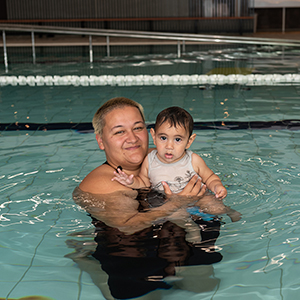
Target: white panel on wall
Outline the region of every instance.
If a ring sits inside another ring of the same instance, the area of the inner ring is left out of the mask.
[[[286,7],[300,7],[300,0],[258,0],[254,1],[254,7],[257,8],[267,8]]]

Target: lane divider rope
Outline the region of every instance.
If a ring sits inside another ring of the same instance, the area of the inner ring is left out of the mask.
[[[53,86],[66,86],[70,85],[77,86],[131,86],[154,85],[199,85],[203,84],[214,85],[234,84],[247,85],[290,85],[300,85],[300,74],[250,74],[246,75],[238,74],[224,75],[220,74],[208,75],[199,75],[195,74],[196,75],[113,75],[106,75],[96,76],[92,75],[88,76],[84,75],[80,76],[71,75],[61,76],[56,75],[52,76],[0,76],[0,86],[5,86],[9,85],[16,86],[18,85],[23,86],[27,85],[32,86]]]

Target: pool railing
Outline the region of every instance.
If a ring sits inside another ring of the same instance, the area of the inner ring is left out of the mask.
[[[93,37],[106,37],[106,54],[108,58],[110,55],[110,37],[133,39],[144,39],[160,41],[170,41],[177,43],[177,58],[181,57],[181,53],[185,51],[185,46],[186,42],[193,43],[232,44],[264,45],[291,46],[300,47],[300,41],[295,40],[271,39],[252,37],[246,37],[218,35],[189,34],[177,33],[156,32],[140,31],[110,30],[112,29],[92,29],[67,27],[47,26],[20,25],[12,24],[0,24],[0,30],[2,31],[4,63],[6,71],[8,68],[8,62],[6,32],[22,33],[27,32],[31,34],[32,59],[34,64],[36,63],[36,53],[35,34],[58,34],[78,36],[89,36],[89,41],[87,45],[89,48],[89,60],[91,64],[93,61]]]

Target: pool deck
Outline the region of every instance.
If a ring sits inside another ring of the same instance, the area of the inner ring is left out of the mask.
[[[45,34],[35,34],[35,46],[85,46],[89,45],[89,36],[80,36],[62,35],[48,36]],[[110,37],[109,44],[112,45],[173,45],[177,44],[177,41],[157,39],[120,38]],[[249,33],[241,35],[228,34],[228,36],[247,37],[263,38],[272,39],[292,40],[299,41],[300,39],[300,32],[267,32]],[[6,41],[7,47],[32,47],[31,35],[29,34],[27,35],[14,35],[16,36],[9,35],[6,37]],[[92,44],[95,46],[106,46],[106,37],[92,37]],[[211,44],[214,42],[208,42],[186,41],[185,44]],[[3,46],[3,41],[4,40],[0,39],[0,46]]]

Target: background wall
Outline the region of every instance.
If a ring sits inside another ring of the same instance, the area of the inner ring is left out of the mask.
[[[30,0],[0,0],[0,11],[2,11],[1,19],[10,21],[27,20],[27,25],[29,20],[40,20],[40,25],[48,25],[101,28],[110,29],[166,31],[199,33],[204,32],[252,32],[254,24],[254,8],[248,5],[255,0],[144,0]],[[60,19],[61,21],[53,22],[53,19]]]

